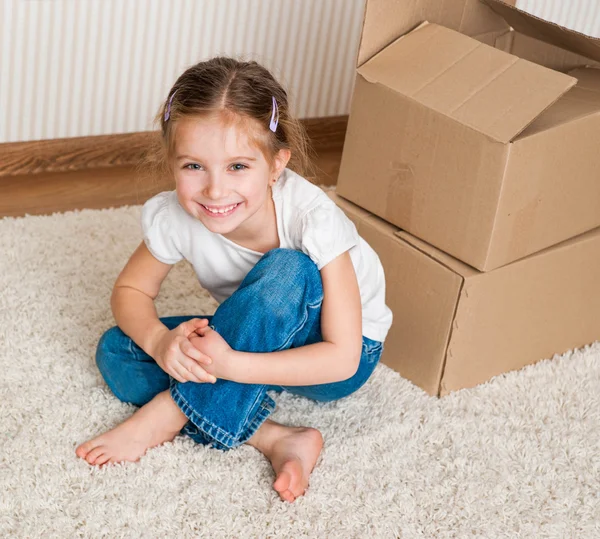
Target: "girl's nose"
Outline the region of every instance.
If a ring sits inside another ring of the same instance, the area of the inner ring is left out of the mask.
[[[217,201],[217,200],[222,199],[226,191],[224,183],[217,175],[211,175],[207,184],[204,191],[204,195],[209,199]]]

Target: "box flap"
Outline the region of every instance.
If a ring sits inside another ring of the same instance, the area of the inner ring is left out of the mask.
[[[503,18],[479,0],[454,0],[450,1],[430,0],[367,0],[365,10],[361,37],[357,60],[357,66],[361,65],[396,39],[410,31],[425,20],[442,25],[473,37],[505,32],[509,27]]]
[[[583,90],[600,94],[600,69],[596,68],[591,68],[578,68],[571,70],[568,74],[578,79],[577,87]]]
[[[382,84],[428,107],[505,144],[517,135],[545,109],[577,83],[576,79],[524,60],[484,44],[453,30],[431,23],[425,22],[408,34],[400,38],[358,68],[358,72],[370,82]]]
[[[537,134],[580,119],[587,116],[600,114],[600,70],[593,68],[580,68],[570,71],[569,75],[576,77],[578,81],[577,85],[568,92],[561,99],[546,110],[519,135],[515,142]],[[575,140],[569,139],[568,144],[580,144]]]
[[[596,60],[600,60],[600,39],[591,37],[551,22],[546,21],[519,9],[503,0],[482,0],[501,16],[516,30],[527,35]]]

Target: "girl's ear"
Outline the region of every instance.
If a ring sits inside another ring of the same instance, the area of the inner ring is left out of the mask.
[[[281,149],[275,156],[272,170],[273,174],[272,182],[273,184],[283,171],[287,165],[291,157],[291,151],[288,149]]]

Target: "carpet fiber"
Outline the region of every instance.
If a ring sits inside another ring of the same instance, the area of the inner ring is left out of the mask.
[[[108,300],[116,277],[141,239],[139,206],[0,220],[0,537],[316,537],[321,538],[412,537],[553,537],[600,537],[600,342],[499,377],[474,389],[460,391],[440,400],[430,397],[384,365],[379,365],[369,382],[355,394],[336,402],[321,404],[284,393],[278,396],[273,419],[286,424],[320,428],[326,442],[305,495],[292,504],[282,502],[272,487],[274,475],[266,457],[248,445],[226,452],[197,445],[185,436],[148,451],[139,462],[119,464],[99,470],[74,455],[78,444],[119,424],[136,410],[114,398],[95,366],[94,353],[99,336],[114,324]],[[196,282],[190,266],[183,261],[170,271],[156,304],[160,316],[212,313],[217,304]]]

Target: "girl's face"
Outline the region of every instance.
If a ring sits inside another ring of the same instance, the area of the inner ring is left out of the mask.
[[[289,150],[281,150],[271,166],[257,146],[252,143],[244,129],[236,122],[226,122],[219,114],[200,119],[182,119],[177,122],[175,153],[173,164],[178,201],[190,215],[198,219],[211,231],[225,236],[249,238],[259,233],[269,214],[271,199],[270,188],[284,169],[290,157]]]

